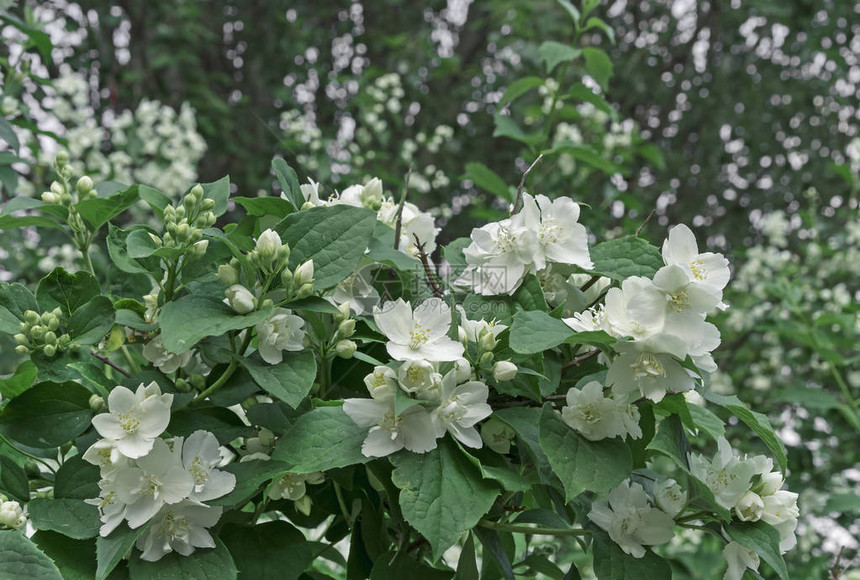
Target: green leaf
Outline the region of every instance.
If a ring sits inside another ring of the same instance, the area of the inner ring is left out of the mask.
[[[301,211],[288,216],[274,228],[291,248],[289,267],[294,268],[309,259],[314,259],[314,287],[319,290],[326,289],[334,286],[349,276],[355,271],[371,240],[376,224],[376,213],[369,209],[353,207],[348,205],[337,205],[328,207],[319,207]]]
[[[607,53],[600,49],[591,47],[587,47],[581,50],[585,59],[587,73],[598,82],[604,90],[608,89],[608,83],[613,74],[613,64]]]
[[[252,429],[246,426],[236,414],[227,408],[206,406],[197,406],[197,407],[181,409],[172,413],[168,430],[172,435],[187,436],[198,430],[211,431],[223,445],[240,436],[248,436]]]
[[[145,530],[146,525],[133,530],[129,529],[125,523],[122,523],[106,537],[99,536],[96,541],[97,567],[96,580],[105,580],[119,563],[130,553],[136,541]]]
[[[12,150],[17,152],[19,150],[20,144],[12,125],[4,118],[0,117],[0,139],[8,143]]]
[[[723,421],[716,415],[701,405],[689,404],[688,409],[695,427],[702,430],[715,440],[725,435],[725,427]]]
[[[128,237],[135,231],[145,231],[143,230],[123,230],[111,224],[108,225],[107,246],[110,257],[115,266],[120,270],[127,273],[149,273],[148,269],[130,255],[128,249]]]
[[[651,143],[645,143],[637,146],[636,151],[639,155],[650,162],[660,170],[664,170],[666,167],[665,159],[659,147]]]
[[[22,533],[18,531],[0,531],[0,577],[12,580],[64,580],[56,565],[30,540]]]
[[[609,175],[623,172],[622,168],[610,160],[605,158],[599,153],[590,147],[569,141],[560,141],[554,145],[552,149],[543,152],[546,155],[563,153],[569,155],[598,169]]]
[[[286,462],[290,467],[290,472],[302,474],[315,472],[367,462],[373,459],[363,455],[361,451],[362,444],[368,433],[367,428],[357,426],[339,405],[316,408],[300,416],[277,443],[271,458]]]
[[[42,551],[52,559],[62,572],[64,580],[92,580],[96,575],[97,568],[95,542],[91,540],[76,540],[52,531],[39,530],[32,538]]]
[[[305,399],[312,388],[317,374],[316,358],[309,349],[298,352],[283,351],[283,362],[273,365],[262,360],[258,352],[244,360],[244,365],[256,383],[268,393],[295,408]]]
[[[81,378],[81,374],[76,369],[77,364],[90,364],[92,356],[88,348],[77,348],[77,350],[63,350],[51,357],[47,357],[42,351],[31,352],[31,360],[37,368],[39,380],[44,380],[57,382],[70,381],[75,381]]]
[[[423,276],[423,267],[417,259],[404,253],[399,250],[395,250],[393,246],[394,236],[394,229],[381,222],[377,222],[366,255],[367,258],[376,262],[390,265],[404,272],[411,272],[418,271]]]
[[[545,80],[536,76],[530,76],[516,80],[507,87],[497,106],[500,109],[532,90],[543,85]],[[469,172],[469,166],[474,164],[470,163],[465,166]],[[489,188],[484,188],[491,192]],[[513,199],[508,200],[513,202]],[[479,162],[477,165],[481,165]]]
[[[513,321],[510,329],[509,344],[511,349],[517,353],[526,354],[540,353],[563,343],[574,335],[574,331],[563,322],[542,311],[536,310],[518,312],[513,317]]]
[[[530,146],[534,146],[543,137],[534,134],[530,135],[525,133],[509,116],[498,114],[493,117],[495,128],[492,137],[507,137],[524,143]]]
[[[283,158],[277,157],[272,160],[271,165],[280,186],[283,192],[296,211],[300,210],[304,203],[304,198],[301,192],[296,172],[291,168]]]
[[[837,512],[841,514],[860,511],[860,494],[853,493],[844,493],[830,494],[824,506],[816,512],[826,514]]]
[[[387,551],[376,558],[370,576],[370,580],[408,579],[413,580],[451,580],[455,575],[450,571],[435,569],[416,559],[404,553],[399,555],[394,551]]]
[[[788,580],[789,576],[785,562],[779,548],[780,540],[780,534],[774,527],[762,521],[756,522],[734,522],[726,528],[730,537],[744,547],[754,552],[775,571],[781,580]]]
[[[11,284],[7,283],[0,283],[0,332],[13,335],[20,332],[20,323],[24,321],[24,312],[27,310],[39,310],[34,295],[25,286],[15,283]]]
[[[575,83],[564,98],[571,99],[580,100],[591,104],[611,117],[615,117],[617,113],[610,103],[606,101],[604,97],[596,93],[590,88],[580,83]]]
[[[672,576],[672,570],[668,563],[648,549],[643,558],[636,558],[626,553],[613,541],[602,533],[595,535],[594,545],[594,571],[598,580],[639,580],[647,578],[649,580],[670,580]]]
[[[735,396],[725,396],[710,392],[705,395],[706,400],[726,408],[755,432],[765,444],[774,456],[780,467],[781,471],[785,473],[787,466],[787,458],[785,448],[781,440],[777,437],[769,420],[765,415],[748,409],[742,401]]]
[[[305,570],[327,547],[306,540],[302,533],[287,522],[281,521],[274,521],[252,526],[227,525],[222,531],[220,537],[229,549],[241,578],[251,580],[297,580]]]
[[[66,316],[70,316],[79,308],[97,296],[101,294],[98,282],[94,276],[88,272],[82,271],[72,275],[61,268],[56,268],[39,282],[36,291],[36,299],[41,310],[47,312],[59,307]]]
[[[592,29],[597,28],[603,31],[612,44],[615,44],[615,37],[614,30],[606,22],[599,18],[595,17],[590,17],[583,28],[583,31],[587,31]]]
[[[62,229],[62,225],[57,221],[48,217],[38,216],[24,216],[0,215],[0,230],[9,230],[21,227],[35,226],[36,227]]]
[[[34,528],[41,530],[49,530],[57,532],[74,539],[84,539],[95,538],[98,534],[100,525],[98,509],[94,506],[77,499],[58,499],[34,498],[28,505],[29,516]]]
[[[99,295],[93,298],[74,312],[69,320],[67,327],[73,343],[84,345],[98,344],[110,330],[115,321],[115,313],[113,304],[107,297]]]
[[[548,404],[544,406],[540,420],[540,444],[554,471],[562,481],[568,502],[585,490],[603,494],[615,487],[630,475],[632,468],[632,459],[629,447],[619,439],[606,439],[599,441],[590,441],[581,436],[563,422],[559,414]]]
[[[567,12],[574,24],[577,28],[581,19],[581,15],[578,9],[568,0],[556,0],[559,5]]]
[[[480,580],[480,574],[477,566],[476,553],[473,534],[469,534],[461,552],[456,569],[454,580]]]
[[[236,580],[238,572],[230,553],[222,541],[215,537],[215,548],[197,548],[191,556],[183,556],[175,552],[170,553],[155,562],[144,561],[139,558],[130,558],[129,563],[130,576],[135,580],[163,580],[169,578],[185,578],[197,580]]]
[[[5,455],[0,455],[0,490],[20,502],[28,502],[30,499],[29,484],[27,475],[23,468],[19,465],[11,458]]]
[[[90,391],[76,382],[55,383],[46,381],[38,384],[9,402],[0,413],[0,432],[12,439],[31,447],[42,448],[51,448],[60,446],[81,434],[89,427],[93,412],[89,407]]]
[[[216,217],[223,215],[227,211],[230,192],[230,185],[229,176],[225,176],[217,181],[210,183],[206,183],[200,184],[204,192],[204,198],[213,200],[215,204],[212,210]]]
[[[620,238],[600,243],[591,248],[590,255],[594,265],[592,273],[602,275],[620,281],[632,276],[642,276],[650,278],[664,265],[660,250],[643,239],[633,236]]]
[[[464,178],[473,181],[475,185],[509,202],[513,202],[513,196],[506,182],[499,176],[485,165],[477,162],[471,162],[466,164],[466,173]],[[524,81],[529,79],[520,79]]]
[[[246,502],[255,495],[262,485],[275,477],[288,471],[288,465],[282,461],[262,460],[253,460],[245,462],[231,463],[222,469],[236,476],[236,487],[226,495],[206,502],[211,505],[231,506]]]
[[[68,459],[62,464],[57,472],[54,488],[54,498],[60,498],[77,499],[81,500],[98,497],[99,493],[98,482],[100,478],[100,471],[98,467],[83,460],[79,454]]]
[[[273,216],[279,218],[283,218],[294,211],[291,207],[291,203],[279,197],[270,197],[257,197],[253,198],[247,197],[237,197],[233,198],[235,202],[243,207],[249,215],[258,216]]]
[[[688,458],[688,454],[690,451],[690,445],[680,419],[677,415],[670,415],[659,423],[656,434],[647,447],[648,449],[662,454],[674,461],[680,467],[685,471],[689,471]]]
[[[395,417],[398,417],[409,408],[421,404],[421,401],[410,397],[406,392],[401,389],[395,389],[394,398],[395,396],[395,402],[394,409]]]
[[[89,199],[78,202],[75,207],[78,212],[90,228],[91,231],[96,231],[104,224],[130,207],[139,200],[138,186],[134,185],[124,190],[109,197],[105,197]]]
[[[135,259],[142,259],[151,257],[156,258],[173,258],[177,257],[183,253],[182,248],[176,247],[166,247],[158,245],[150,235],[148,229],[141,228],[131,230],[126,237],[126,250],[128,257]]]
[[[572,46],[555,41],[544,41],[539,48],[539,52],[541,59],[545,62],[549,75],[559,63],[574,61],[583,51]]]
[[[446,549],[455,543],[464,532],[474,527],[490,508],[499,494],[499,489],[494,483],[484,480],[476,467],[465,457],[451,440],[447,437],[439,441],[439,446],[430,452],[419,454],[403,451],[389,457],[395,468],[392,474],[392,482],[401,490],[399,501],[404,518],[429,541],[435,558],[439,558]]]
[[[225,304],[217,297],[195,294],[190,294],[163,305],[160,322],[164,347],[173,354],[180,354],[187,351],[204,338],[208,336],[220,336],[232,330],[244,329],[266,320],[272,315],[273,307],[269,306],[245,315],[239,315],[229,306]]]
[[[4,379],[0,379],[0,395],[7,399],[11,399],[19,395],[24,392],[32,386],[36,379],[37,373],[37,369],[31,360],[26,360],[19,365],[11,377]]]
[[[540,421],[542,413],[542,409],[531,407],[512,407],[500,409],[494,412],[493,416],[501,420],[512,428],[533,457],[541,482],[547,484],[555,480],[555,476],[549,461],[541,446],[540,437]]]
[[[170,198],[160,191],[145,185],[138,185],[138,191],[140,199],[146,202],[156,213],[160,220],[163,215],[163,211],[166,206],[170,204]]]

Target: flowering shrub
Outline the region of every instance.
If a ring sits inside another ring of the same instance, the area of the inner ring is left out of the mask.
[[[71,238],[88,267],[74,274],[56,267],[32,290],[18,283],[0,286],[0,332],[13,335],[22,363],[1,385],[0,435],[9,454],[0,456],[1,526],[28,532],[0,531],[0,549],[24,556],[0,562],[3,573],[57,578],[72,560],[89,576],[104,578],[125,568],[133,579],[175,574],[197,578],[282,578],[313,570],[316,577],[398,577],[415,574],[477,578],[477,566],[505,575],[544,573],[552,577],[576,576],[578,567],[514,539],[548,535],[576,537],[592,556],[597,578],[670,578],[671,570],[659,549],[683,529],[715,536],[725,543],[726,578],[737,579],[762,562],[787,579],[783,553],[796,544],[797,495],[784,489],[785,451],[766,418],[736,399],[704,388],[721,335],[706,316],[720,306],[729,275],[727,259],[702,251],[685,225],[672,227],[660,250],[635,235],[591,244],[576,201],[519,192],[509,218],[483,226],[441,248],[444,264],[433,264],[438,231],[432,218],[375,179],[326,196],[314,181],[303,185],[283,159],[272,162],[282,197],[231,197],[229,179],[194,186],[176,203],[154,188],[136,185],[103,195],[61,157],[55,165],[60,178],[38,199],[11,200],[0,216],[4,228],[26,225],[59,229]],[[738,455],[724,435],[726,414],[733,415],[760,437],[769,455]],[[142,200],[153,210],[159,225],[116,226],[110,221]],[[88,255],[102,244],[111,261],[97,276]]]

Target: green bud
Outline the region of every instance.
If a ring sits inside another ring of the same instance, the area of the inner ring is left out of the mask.
[[[276,256],[277,261],[282,267],[286,265],[289,259],[290,253],[290,249],[288,244],[283,244],[278,250]]]
[[[59,151],[55,157],[55,165],[59,168],[63,168],[68,162],[69,157],[67,151]]]
[[[204,211],[212,210],[213,209],[215,205],[215,201],[211,198],[207,198],[202,200],[201,205],[201,209]]]
[[[46,191],[41,194],[41,198],[44,203],[49,204],[57,204],[61,202],[61,196],[58,195],[50,191]]]
[[[89,399],[89,406],[91,410],[97,413],[107,410],[107,406],[103,397],[93,394]]]
[[[482,334],[479,340],[479,344],[482,350],[487,351],[491,351],[495,349],[497,345],[497,341],[495,337],[492,332],[486,331],[482,333]]]
[[[192,214],[193,210],[197,203],[197,200],[193,196],[189,194],[183,200],[183,207],[187,214]]]
[[[194,243],[192,247],[192,255],[197,258],[200,258],[204,256],[208,247],[209,241],[207,240],[199,240]],[[199,234],[199,230],[195,230],[194,234],[195,233]]]
[[[217,275],[220,280],[225,284],[229,286],[235,284],[239,283],[239,274],[237,269],[230,265],[221,265],[218,269]]]
[[[356,351],[357,347],[356,343],[351,340],[341,340],[336,343],[335,347],[336,355],[342,358],[347,359],[352,357]]]
[[[25,321],[31,325],[37,324],[40,320],[39,314],[32,310],[27,310],[24,314]]]
[[[313,292],[313,284],[308,283],[301,286],[298,291],[296,298],[300,300],[309,297]]]
[[[173,237],[169,232],[163,235],[163,242],[164,246],[169,247],[170,247],[174,246],[174,242]],[[174,224],[169,224],[172,225]]]
[[[344,338],[348,338],[354,334],[356,321],[353,319],[345,319],[339,324],[337,332],[337,336]]]
[[[73,201],[72,196],[68,193],[63,193],[60,197],[60,203],[65,206],[69,206],[72,202]]]
[[[273,306],[273,300],[268,298],[267,298],[262,301],[262,302],[260,306],[263,308],[271,306]]]
[[[63,347],[67,345],[70,341],[70,335],[66,333],[63,333],[58,339],[58,343],[60,347]]]
[[[83,176],[77,181],[76,188],[79,195],[86,196],[92,191],[94,186],[93,181],[89,176]]]
[[[200,184],[196,184],[190,191],[188,195],[194,199],[195,203],[199,203],[203,197],[204,193],[202,186]]]
[[[46,357],[53,357],[56,353],[56,348],[53,344],[48,344],[43,347],[43,351]]]
[[[15,347],[15,352],[20,355],[25,355],[29,353],[30,352],[28,347],[23,345],[19,345]]]
[[[215,223],[217,219],[215,215],[212,211],[207,211],[202,214],[201,219],[205,225],[205,227],[210,227]]]
[[[292,272],[288,269],[284,269],[281,274],[281,281],[284,288],[287,289],[291,288],[293,283],[293,276]]]
[[[190,392],[192,387],[185,379],[178,378],[175,383],[177,390],[184,393]]]
[[[316,207],[312,202],[308,201],[303,204],[300,209],[303,210],[307,210]]]
[[[16,334],[13,338],[18,345],[22,345],[27,346],[29,345],[29,340],[27,336],[23,334]]]
[[[165,207],[163,214],[165,224],[175,221],[176,217],[176,210],[171,204]]]
[[[161,238],[155,234],[150,232],[149,235],[150,238],[157,247],[161,247],[163,244],[163,242]]]
[[[25,471],[28,477],[28,478],[35,479],[42,478],[42,474],[38,463],[34,460],[30,459],[25,464]]]
[[[58,181],[53,181],[50,187],[50,191],[56,195],[60,196],[66,193],[65,189]]]
[[[51,312],[52,315],[59,318],[61,315],[62,317],[62,311],[60,307],[55,307]]]
[[[335,322],[340,322],[350,317],[351,313],[349,300],[337,306],[338,314],[334,315]]]
[[[19,329],[21,332],[26,334],[29,333],[30,326],[31,325],[26,322],[23,322],[19,323]]]
[[[182,220],[186,215],[186,211],[184,206],[180,206],[175,209],[175,215],[177,220]]]
[[[190,226],[186,223],[182,223],[177,227],[176,236],[179,241],[183,240],[188,238],[190,231]]]
[[[50,330],[54,331],[58,329],[59,328],[59,324],[60,322],[58,317],[53,315],[52,315],[49,320],[47,325]]]
[[[492,352],[485,352],[481,357],[479,361],[480,366],[481,365],[488,365],[492,363],[494,359],[494,356]]]
[[[189,378],[190,383],[195,389],[199,390],[203,390],[206,386],[206,380],[203,375],[198,373],[193,373]]]
[[[313,260],[307,260],[296,268],[294,274],[296,285],[301,286],[308,283],[312,283],[314,276],[314,267]]]
[[[43,327],[39,325],[34,325],[30,330],[30,338],[40,340],[44,334],[44,330]]]
[[[43,339],[46,344],[51,345],[56,345],[57,343],[57,338],[56,334],[52,331],[47,331],[49,332],[46,332]]]

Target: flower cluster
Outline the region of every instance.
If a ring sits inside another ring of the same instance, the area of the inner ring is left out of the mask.
[[[725,438],[719,438],[717,454],[711,457],[689,453],[690,472],[709,487],[718,505],[732,511],[734,517],[743,522],[763,521],[775,527],[780,536],[779,550],[784,553],[794,547],[797,543],[795,532],[798,522],[797,494],[783,489],[785,481],[782,473],[773,469],[773,462],[770,458],[760,455],[749,457],[736,455]],[[723,551],[729,566],[724,580],[740,580],[746,567],[756,570],[758,566],[758,557],[732,540]]]
[[[216,546],[207,529],[216,524],[223,508],[203,503],[228,494],[235,486],[235,476],[217,468],[222,462],[219,443],[213,434],[206,431],[196,431],[186,438],[177,437],[167,440],[160,438],[170,421],[173,394],[163,394],[155,382],[145,385],[141,384],[135,392],[120,385],[111,390],[108,399],[108,412],[96,415],[91,422],[102,437],[83,454],[83,459],[101,468],[100,496],[86,501],[98,507],[102,524],[100,534],[106,537],[124,521],[133,530],[150,523],[135,545],[142,551],[141,559],[155,561],[174,551],[186,556],[198,548],[210,548]]]
[[[0,494],[0,527],[12,529],[21,529],[26,525],[28,517],[19,502],[11,500]]]
[[[572,265],[588,270],[593,267],[588,250],[586,228],[578,222],[580,212],[579,205],[566,196],[551,200],[544,195],[532,196],[526,193],[523,197],[523,210],[500,222],[494,222],[473,230],[471,234],[471,244],[463,250],[467,266],[456,284],[484,295],[511,294],[518,288],[527,274],[544,271],[552,263]]]

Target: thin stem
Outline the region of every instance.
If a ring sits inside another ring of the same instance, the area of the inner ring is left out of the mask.
[[[514,215],[521,209],[522,203],[522,198],[526,180],[529,174],[543,158],[543,154],[540,154],[526,170],[523,174],[518,187],[517,196],[511,211],[510,215]]]
[[[340,508],[342,514],[350,530],[353,526],[340,486],[338,483],[333,481],[333,485],[338,504]]]
[[[413,168],[413,164],[411,162],[409,168],[405,177],[403,190],[396,215],[395,225],[394,246],[395,251],[399,249],[400,238],[402,229],[402,215],[403,209],[408,192],[408,188]]]
[[[566,363],[562,366],[562,370],[565,370],[574,366],[578,366],[587,360],[596,356],[601,352],[598,348],[592,351],[579,356]]]
[[[121,350],[122,353],[131,370],[132,373],[137,373],[141,370],[132,357],[126,345],[122,345]]]
[[[499,531],[504,531],[529,535],[533,535],[537,534],[544,535],[567,536],[583,536],[592,535],[589,530],[573,528],[562,528],[534,527],[526,525],[522,525],[494,522],[485,519],[481,519],[478,524],[479,526]]]
[[[443,298],[443,293],[430,266],[428,257],[424,249],[424,244],[420,242],[417,234],[413,234],[416,246],[419,252],[419,257],[424,269],[426,276],[435,297],[439,298]]]
[[[25,456],[30,458],[40,463],[50,470],[52,473],[56,474],[54,468],[43,459],[39,457],[33,455],[19,448],[8,439],[4,435],[0,434],[0,440],[11,448],[18,453]]]
[[[109,366],[126,377],[130,377],[131,375],[128,371],[121,367],[107,356],[100,353],[94,350],[91,350],[91,354],[101,361]]]
[[[856,411],[858,410],[858,404],[852,395],[849,388],[836,365],[832,361],[828,361],[828,366],[831,374],[834,378],[847,401],[852,408]]]
[[[239,359],[244,353],[251,341],[251,332],[248,330],[244,341],[239,350],[234,353],[236,355],[231,361],[228,366],[218,379],[209,387],[196,396],[191,402],[192,405],[201,402],[215,391],[225,384],[239,366]]]
[[[639,235],[642,230],[654,215],[655,211],[652,209],[649,213],[645,220],[643,222],[637,229],[635,233],[635,236],[639,237]]]

